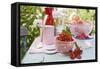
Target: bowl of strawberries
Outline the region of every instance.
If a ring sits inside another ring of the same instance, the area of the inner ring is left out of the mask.
[[[56,45],[57,51],[63,54],[67,54],[71,49],[72,51],[73,45],[74,47],[74,42],[75,42],[71,35],[67,33],[63,32],[57,36],[56,39]]]

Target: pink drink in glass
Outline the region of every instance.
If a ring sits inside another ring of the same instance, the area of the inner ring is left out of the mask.
[[[54,43],[54,26],[49,25],[45,25],[42,29],[42,37],[41,35],[43,43],[49,45],[55,44]]]

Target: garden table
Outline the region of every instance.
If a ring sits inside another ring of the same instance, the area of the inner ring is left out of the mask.
[[[93,59],[91,60],[95,59],[95,38],[92,38],[88,40],[92,43],[94,44],[91,44],[92,46],[88,48],[83,49],[82,58],[80,59],[75,59],[73,60],[69,58],[69,56],[61,54],[62,53],[48,54],[41,52],[37,52],[33,53],[31,52],[36,50],[32,50],[37,46],[37,43],[38,45],[40,41],[40,37],[37,37],[33,42],[32,44],[26,53],[24,57],[21,62],[22,64],[33,63],[40,63],[49,62],[53,62],[66,61],[72,61],[85,60],[89,60]],[[79,42],[81,40],[76,41],[78,40],[75,41]],[[83,41],[82,43],[84,43]]]

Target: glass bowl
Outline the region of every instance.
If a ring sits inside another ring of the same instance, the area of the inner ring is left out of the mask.
[[[66,54],[71,50],[72,50],[73,47],[75,43],[73,39],[73,41],[61,41],[56,39],[56,44],[57,52],[64,54]]]
[[[91,32],[93,28],[93,24],[91,23],[83,23],[81,24],[71,24],[69,28],[70,28],[71,32],[74,36],[76,36],[81,33],[83,33],[87,35],[89,35]]]

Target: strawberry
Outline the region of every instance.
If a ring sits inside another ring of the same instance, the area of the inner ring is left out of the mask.
[[[72,36],[68,34],[63,32],[64,33],[59,34],[59,36],[58,37],[60,38],[57,38],[58,40],[65,41],[73,41],[73,40]]]
[[[80,55],[80,49],[78,48],[77,47],[74,51],[74,54],[77,55],[75,56]]]
[[[79,49],[81,48],[76,48],[74,51],[74,53],[76,57],[76,58],[81,59],[82,50]]]
[[[82,54],[83,50],[80,50],[80,54]]]
[[[76,37],[76,38],[81,39],[85,39],[90,38],[88,36],[83,33],[82,33],[77,36]]]
[[[75,54],[72,52],[70,52],[69,55],[71,59],[75,59]]]
[[[60,36],[59,39],[61,42],[63,40]]]
[[[82,50],[78,47],[77,48],[72,51],[73,50],[69,51],[69,55],[71,59],[76,59],[74,58],[81,59]]]
[[[86,39],[89,37],[83,33],[81,35]]]
[[[76,58],[78,59],[81,59],[81,56],[79,55],[78,54]]]

